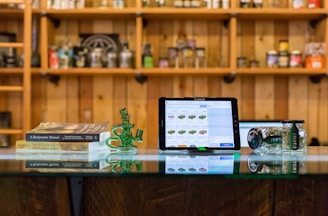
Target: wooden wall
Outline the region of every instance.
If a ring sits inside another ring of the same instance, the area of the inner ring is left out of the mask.
[[[305,119],[305,127],[308,132],[308,140],[312,137],[317,137],[322,141],[328,141],[328,82],[327,78],[322,79],[320,83],[312,83],[306,75],[237,75],[235,80],[231,83],[225,83],[220,75],[158,75],[149,76],[147,82],[141,84],[137,82],[133,76],[113,75],[100,75],[94,76],[90,75],[79,76],[61,76],[57,84],[49,82],[49,75],[33,75],[32,98],[32,128],[42,121],[96,122],[108,120],[113,124],[120,123],[119,108],[127,107],[131,116],[131,122],[135,124],[135,128],[144,129],[144,142],[140,145],[157,147],[157,100],[160,96],[175,97],[193,96],[236,97],[239,102],[239,113],[240,119]],[[209,67],[228,67],[230,60],[229,43],[235,43],[237,56],[247,56],[249,60],[255,58],[259,60],[264,68],[266,50],[277,49],[279,39],[288,39],[290,48],[304,50],[303,44],[309,37],[317,41],[325,41],[326,22],[322,21],[313,26],[309,25],[309,21],[237,21],[237,32],[236,41],[230,41],[229,26],[223,21],[210,20],[206,21],[186,20],[173,21],[167,20],[148,20],[142,32],[143,36],[143,43],[152,43],[155,65],[159,57],[168,46],[174,46],[178,35],[184,33],[188,39],[197,39],[197,46],[205,46],[208,59]],[[74,44],[78,44],[78,33],[120,33],[120,40],[128,40],[132,50],[136,50],[136,21],[132,20],[63,20],[58,28],[53,27],[49,24],[49,45],[54,44],[59,45],[61,40],[65,38],[71,39]],[[0,110],[11,110],[14,114],[13,127],[20,127],[20,96],[16,93],[0,93]],[[19,78],[12,76],[0,76],[0,82],[20,82]]]

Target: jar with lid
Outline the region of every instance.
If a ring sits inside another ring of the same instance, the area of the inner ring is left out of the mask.
[[[199,8],[201,5],[201,0],[192,0],[191,3],[191,7],[195,8]]]
[[[108,7],[108,0],[94,0],[93,3],[93,7],[100,8],[104,8]]]
[[[184,68],[188,68],[193,67],[193,51],[191,47],[189,46],[187,46],[183,48],[182,52],[183,60],[183,64]]]
[[[122,45],[123,49],[120,54],[120,68],[132,68],[133,60],[133,54],[130,50],[128,41],[122,41]]]
[[[282,135],[283,139],[282,146],[282,150],[283,152],[294,153],[305,153],[306,151],[306,132],[303,126],[304,124],[304,120],[286,120],[282,121],[283,126],[282,127]]]
[[[116,68],[117,66],[117,52],[113,49],[112,49],[108,51],[107,56],[107,68]]]
[[[277,154],[281,153],[282,149],[282,132],[281,127],[258,127],[250,129],[247,135],[247,141],[249,145],[249,147],[258,153],[271,154]]]
[[[178,8],[182,8],[183,6],[183,0],[174,0],[174,4],[173,2],[174,7]]]
[[[179,67],[178,51],[179,50],[175,47],[169,47],[168,50],[169,66],[169,67],[174,68],[172,67],[177,68]]]
[[[246,68],[247,66],[247,58],[245,57],[238,57],[237,60],[237,67],[240,68]]]
[[[155,0],[155,7],[165,7],[166,5],[167,0]]]
[[[196,50],[195,67],[196,68],[205,68],[207,67],[207,63],[205,55],[205,48],[203,47],[197,47]]]
[[[294,50],[292,51],[291,51],[289,59],[289,66],[293,68],[303,67],[302,66],[302,54],[300,50]]]
[[[113,0],[113,8],[116,8],[121,9],[125,7],[124,0]]]
[[[280,51],[278,57],[278,66],[281,68],[287,68],[289,64],[289,53],[285,51]]]
[[[263,6],[263,0],[253,0],[253,7],[256,8],[262,8]]]
[[[240,7],[243,8],[247,8],[251,6],[251,1],[249,0],[240,0]]]
[[[250,60],[249,64],[250,68],[256,69],[254,68],[259,68],[259,61],[257,60]]]
[[[187,8],[191,7],[191,0],[183,0],[183,7]]]
[[[169,59],[166,57],[161,57],[159,58],[158,67],[161,68],[168,68],[169,66]]]
[[[270,68],[277,68],[278,66],[278,54],[275,50],[272,50],[268,51],[266,55],[266,59],[267,67]]]

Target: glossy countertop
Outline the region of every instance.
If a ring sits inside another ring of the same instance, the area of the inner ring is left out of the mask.
[[[0,176],[45,176],[49,175],[54,176],[119,176],[128,175],[136,176],[140,175],[169,176],[204,175],[232,177],[240,178],[245,177],[266,177],[270,178],[281,177],[294,177],[312,175],[328,175],[328,146],[307,147],[307,152],[304,154],[288,154],[288,153],[272,155],[259,154],[255,153],[249,148],[243,148],[237,152],[230,152],[226,153],[218,152],[214,154],[178,152],[163,153],[154,148],[138,149],[137,154],[119,154],[108,151],[101,151],[90,153],[50,153],[40,152],[34,153],[18,152],[14,149],[0,149]]]

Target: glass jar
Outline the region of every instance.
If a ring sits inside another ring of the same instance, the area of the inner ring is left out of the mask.
[[[203,47],[197,47],[196,50],[195,67],[196,68],[205,68],[207,67],[207,63],[205,55],[205,48]]]
[[[240,0],[240,7],[242,8],[246,8],[250,7],[251,1],[249,0]]]
[[[100,8],[107,8],[108,6],[108,0],[94,0],[93,3],[93,7]]]
[[[286,120],[281,122],[283,123],[282,132],[283,139],[282,146],[282,150],[283,152],[296,153],[305,153],[306,151],[306,132],[304,128],[303,129],[304,121],[305,120]]]
[[[281,127],[256,127],[258,128],[253,128],[249,130],[247,137],[247,141],[249,145],[249,147],[258,153],[271,154],[277,154],[281,153],[282,147],[282,132]]]
[[[237,60],[237,67],[240,68],[246,68],[247,66],[247,58],[245,57],[238,57]]]
[[[187,47],[184,47],[182,51],[183,61],[184,68],[188,68],[193,67],[193,51],[191,47],[189,46],[185,46]]]
[[[289,66],[293,68],[303,67],[302,66],[302,54],[300,50],[293,50],[292,52],[291,50],[289,61]]]
[[[266,55],[266,59],[267,67],[270,68],[277,68],[278,66],[278,54],[275,50],[272,50],[268,51]]]
[[[253,0],[253,7],[256,8],[262,8],[263,6],[263,0]]]
[[[179,67],[178,56],[178,49],[175,47],[169,47],[168,50],[169,66],[169,67],[173,68],[177,68]]]

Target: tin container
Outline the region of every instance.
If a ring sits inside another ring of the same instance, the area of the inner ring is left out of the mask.
[[[320,56],[316,55],[317,56],[307,56],[305,62],[305,67],[308,68],[325,68],[325,58],[324,56]]]
[[[275,50],[271,50],[267,52],[266,57],[266,64],[268,68],[277,68],[278,66],[278,54]]]
[[[320,8],[320,0],[308,0],[308,8]]]
[[[301,51],[297,50],[293,50],[290,54],[289,61],[289,66],[293,68],[302,67],[303,62],[302,59],[302,55]]]
[[[179,67],[178,56],[178,49],[175,47],[169,47],[168,50],[169,68],[170,67],[174,68],[173,67],[177,68]]]

